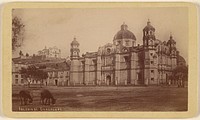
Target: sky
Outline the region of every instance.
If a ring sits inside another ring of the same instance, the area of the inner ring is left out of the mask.
[[[143,34],[142,30],[146,25],[149,18],[151,22],[151,25],[155,27],[156,31],[155,32],[156,38],[162,41],[169,41],[170,32],[176,42],[177,48],[180,52],[180,55],[184,57],[188,62],[188,9],[184,7],[166,7],[148,8],[96,8],[67,8],[63,9],[59,8],[47,9],[43,8],[37,9],[32,8],[20,9],[15,9],[13,12],[13,17],[18,16],[22,21],[25,25],[25,29],[24,40],[23,46],[17,50],[15,56],[18,55],[18,51],[21,50],[25,53],[34,54],[46,47],[50,47],[57,46],[61,51],[61,56],[65,58],[70,55],[70,44],[75,36],[77,40],[80,44],[80,53],[93,52],[98,50],[98,47],[102,46],[108,43],[113,43],[113,38],[116,33],[120,30],[120,26],[125,22],[128,26],[128,29],[133,32],[136,37],[136,44],[142,44],[142,40]]]

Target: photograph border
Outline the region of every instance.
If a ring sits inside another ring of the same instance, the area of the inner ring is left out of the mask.
[[[17,2],[15,3],[8,3],[3,6],[2,28],[3,32],[2,36],[3,40],[2,43],[3,65],[2,63],[3,68],[2,91],[2,107],[4,115],[8,117],[19,118],[66,118],[124,118],[184,118],[193,117],[197,114],[198,102],[197,104],[198,98],[198,66],[198,45],[197,32],[198,34],[197,27],[197,5],[192,3],[180,2],[151,2],[147,3],[141,2],[133,3],[135,2],[98,2],[94,3],[90,2],[78,3],[74,3],[70,2],[66,3],[50,2],[51,3],[37,2]],[[59,8],[131,8],[135,8],[167,7],[188,7],[188,24],[189,28],[188,49],[188,57],[189,73],[188,80],[189,78],[188,85],[188,111],[174,112],[146,112],[148,111],[142,112],[110,112],[107,111],[103,112],[93,112],[95,111],[87,112],[81,112],[73,111],[75,112],[70,111],[70,112],[65,111],[53,112],[13,112],[12,109],[12,43],[11,45],[12,29],[11,31],[12,25],[11,23],[12,19],[12,9],[17,8]]]

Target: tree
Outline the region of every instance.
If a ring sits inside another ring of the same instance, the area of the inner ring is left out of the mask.
[[[43,80],[48,78],[48,76],[47,72],[46,72],[43,70],[38,68],[33,65],[31,66],[26,67],[28,68],[22,68],[20,72],[22,74],[25,76],[28,83],[28,87],[30,87],[30,84],[32,80],[40,81],[40,87],[42,85],[43,81]]]
[[[38,77],[40,81],[40,87],[44,81],[44,79],[47,79],[48,77],[48,76],[47,72],[45,72],[42,70],[38,70]]]
[[[25,26],[22,22],[21,19],[17,18],[19,17],[14,17],[12,20],[12,51],[14,51],[17,49],[15,48],[21,47],[22,44],[24,39],[24,34],[25,28],[24,30]]]
[[[181,74],[184,75],[182,76],[184,80],[187,80],[188,76],[188,67],[186,66],[178,66],[173,70],[173,74],[176,79],[178,78],[176,77],[180,77]]]
[[[23,53],[20,49],[19,56],[23,56]]]
[[[187,81],[188,81],[188,67],[186,66],[177,66],[173,71],[172,77],[174,80],[178,80],[178,87],[184,87],[184,82]]]
[[[29,57],[29,55],[30,54],[26,53],[26,57]]]
[[[24,77],[25,81],[26,79],[28,83],[28,87],[30,87],[30,82],[32,82],[27,79],[30,78],[30,71],[27,69],[23,67],[22,67],[20,71],[20,72]]]

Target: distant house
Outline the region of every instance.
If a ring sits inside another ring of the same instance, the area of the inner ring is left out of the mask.
[[[18,58],[13,58],[12,61],[12,84],[15,85],[23,85],[28,83],[27,77],[26,79],[20,72],[20,71],[22,68],[26,68],[29,66],[33,65],[40,69],[41,69],[47,72],[48,74],[48,78],[45,80],[43,82],[44,85],[48,85],[63,86],[68,86],[69,84],[69,69],[70,71],[69,63],[67,63],[65,59],[57,59],[47,60],[42,58],[42,57],[35,59],[34,57],[27,59],[23,59],[20,57]],[[40,82],[36,80],[32,79],[31,82],[31,84],[40,84]]]
[[[20,71],[22,67],[26,68],[27,66],[27,65],[18,61],[19,62],[16,62],[12,61],[12,84],[15,85],[21,85],[26,83],[25,79],[24,81],[24,77],[21,73],[20,75]]]
[[[56,63],[46,63],[46,68],[43,70],[46,71],[48,73],[48,77],[44,82],[45,85],[61,86],[69,86],[70,84],[69,82],[70,78],[69,80],[70,76],[69,77],[70,73],[69,75],[70,71],[70,67],[67,62],[60,62]]]

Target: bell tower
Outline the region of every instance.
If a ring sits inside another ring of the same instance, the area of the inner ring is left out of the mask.
[[[76,85],[80,84],[79,75],[79,68],[80,64],[79,57],[80,50],[79,49],[79,44],[77,40],[76,41],[76,37],[74,37],[73,41],[71,43],[71,48],[70,50],[71,54],[70,56],[71,62],[70,66],[71,64],[70,69],[70,84],[72,85]]]
[[[156,75],[158,71],[156,68],[157,64],[155,61],[157,60],[155,60],[157,56],[156,56],[155,39],[156,41],[155,33],[155,29],[151,24],[150,20],[148,19],[146,27],[143,30],[143,59],[144,57],[143,66],[143,84],[147,85],[152,84],[157,84],[157,77]]]
[[[177,65],[177,53],[176,44],[175,40],[174,40],[172,35],[170,33],[170,38],[167,43],[168,47],[169,45],[170,52],[170,56],[172,69],[174,69]]]

